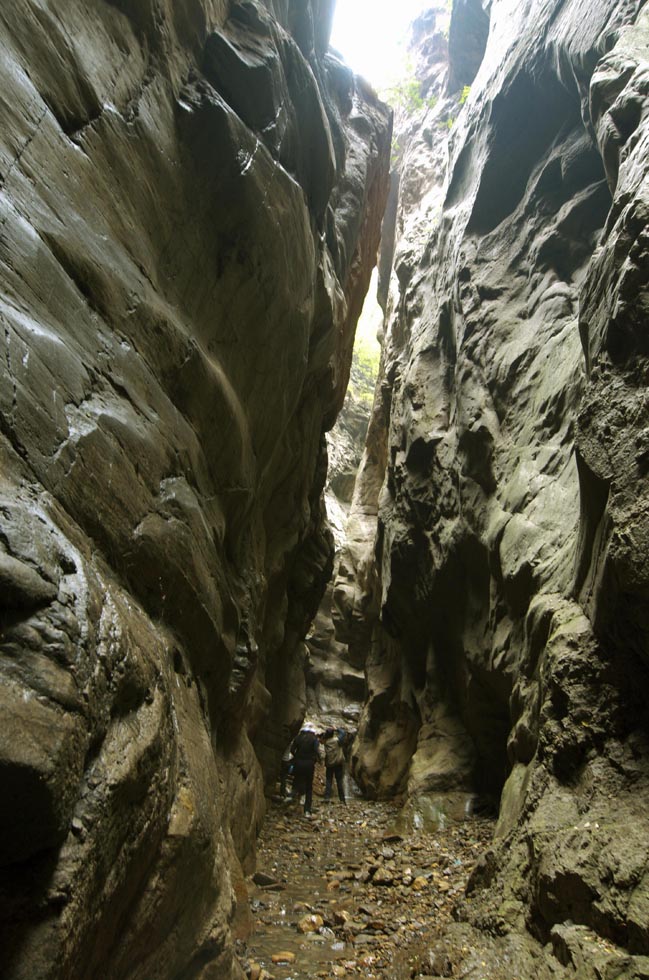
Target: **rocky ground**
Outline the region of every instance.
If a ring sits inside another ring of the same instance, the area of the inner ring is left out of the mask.
[[[456,975],[451,953],[440,939],[453,917],[454,905],[463,897],[468,875],[493,834],[492,821],[474,817],[436,830],[405,825],[396,805],[353,798],[344,806],[337,800],[328,804],[316,793],[313,819],[307,820],[297,802],[272,802],[259,842],[257,872],[249,884],[251,917],[241,933],[251,931],[247,939],[239,939],[239,956],[250,980],[350,977],[397,978]]]

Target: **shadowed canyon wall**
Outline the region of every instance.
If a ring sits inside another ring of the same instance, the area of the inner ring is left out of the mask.
[[[263,811],[261,767],[251,744],[257,737],[270,767],[275,759],[273,742],[300,695],[301,644],[331,568],[332,547],[321,498],[326,469],[325,435],[344,400],[356,322],[376,254],[387,183],[390,131],[389,112],[327,51],[331,0],[76,0],[58,5],[27,0],[0,9],[0,316],[3,350],[0,362],[0,849],[0,972],[6,980],[236,977],[231,924]]]
[[[645,977],[649,953],[648,809],[649,529],[647,384],[649,59],[649,15],[638,0],[455,0],[449,32],[442,30],[443,9],[426,14],[414,27],[414,47],[421,99],[396,125],[399,167],[388,212],[393,224],[383,237],[384,357],[335,592],[336,636],[365,660],[368,694],[354,751],[354,774],[369,794],[446,802],[471,796],[500,812],[496,840],[474,875],[457,934],[476,952],[463,977]],[[483,973],[481,953],[505,949]]]
[[[335,553],[331,577],[306,640],[308,656],[305,664],[307,715],[321,727],[333,726],[353,730],[357,725],[365,692],[363,661],[355,663],[350,658],[350,648],[337,640],[332,616],[333,586],[338,570],[338,558],[346,540],[346,528],[356,477],[362,456],[368,426],[377,366],[365,355],[359,354],[357,345],[354,351],[347,394],[335,427],[327,433],[328,469],[325,498],[328,519],[333,533]],[[377,327],[381,321],[381,310],[374,298],[368,294],[368,305],[373,310],[369,315],[364,311],[362,316]]]

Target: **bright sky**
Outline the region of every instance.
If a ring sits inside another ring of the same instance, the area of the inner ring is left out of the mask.
[[[345,60],[355,72],[362,75],[377,89],[384,88],[403,76],[405,67],[405,42],[408,25],[423,10],[431,6],[430,0],[337,0],[331,39],[331,45],[343,55]]]

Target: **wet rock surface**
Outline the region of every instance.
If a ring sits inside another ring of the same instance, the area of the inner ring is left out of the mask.
[[[332,574],[306,640],[308,655],[305,666],[307,709],[309,717],[319,719],[320,727],[356,727],[365,693],[365,682],[361,663],[355,660],[347,644],[337,640],[333,618],[333,589],[339,566],[341,550],[345,547],[347,523],[357,474],[362,455],[372,406],[378,354],[375,362],[367,355],[367,347],[363,345],[363,353],[359,355],[357,346],[353,354],[349,387],[336,425],[327,435],[328,466],[325,499],[328,519],[333,532],[335,552]],[[376,331],[381,326],[381,312],[374,296],[368,293],[359,329]]]
[[[491,838],[494,822],[483,818],[414,827],[404,825],[398,806],[352,798],[346,806],[336,802],[328,803],[316,797],[313,820],[306,820],[298,803],[273,803],[259,839],[258,866],[276,879],[270,886],[249,888],[254,927],[250,936],[238,953],[249,977],[296,978],[362,976],[400,980],[420,975],[461,976],[452,971],[462,957],[462,949],[444,943],[443,936],[478,858]],[[289,952],[294,957],[282,967],[277,955]]]
[[[649,487],[646,462],[647,153],[649,109],[647,9],[641,1],[455,2],[447,46],[437,17],[422,17],[416,37],[421,76],[438,101],[420,107],[396,134],[402,161],[394,221],[394,244],[386,297],[384,361],[349,523],[352,530],[333,592],[340,634],[364,661],[368,692],[352,757],[352,770],[368,795],[474,792],[500,812],[494,846],[475,874],[465,926],[478,928],[473,948],[499,950],[511,959],[511,975],[642,976],[646,966],[646,840],[649,836],[647,545]],[[461,52],[461,32],[469,31],[470,47]]]
[[[386,109],[327,49],[332,4],[210,0],[78,0],[54,5],[29,0],[0,9],[0,682],[0,940],[2,980],[236,977],[229,918],[245,874],[254,864],[255,840],[264,809],[262,767],[274,771],[284,746],[283,726],[299,718],[304,709],[303,639],[331,568],[332,546],[321,497],[326,471],[325,437],[344,399],[355,326],[376,254],[387,181],[390,119]]]

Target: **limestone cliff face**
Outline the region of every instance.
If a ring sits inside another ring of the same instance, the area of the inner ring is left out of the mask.
[[[649,267],[646,256],[649,20],[641,2],[524,0],[456,0],[448,40],[447,81],[433,107],[423,107],[405,134],[391,284],[388,293],[384,364],[352,516],[355,528],[335,589],[340,634],[365,657],[369,694],[355,751],[356,775],[371,794],[476,793],[500,806],[497,839],[474,879],[464,916],[483,929],[483,949],[494,935],[508,936],[509,976],[557,975],[641,977],[649,947],[649,879],[646,866],[649,790],[646,690],[648,670],[646,324]],[[430,21],[420,25],[419,49],[430,65],[443,56],[444,38]],[[555,956],[531,961],[522,935],[552,944]]]
[[[332,550],[320,502],[326,467],[324,437],[344,399],[354,328],[375,256],[386,188],[390,137],[388,112],[327,52],[330,1],[85,0],[49,5],[29,1],[0,10],[0,251],[2,344],[0,396],[0,863],[1,973],[5,979],[235,977],[230,931],[243,866],[250,867],[263,806],[261,771],[251,743],[266,718],[280,726],[287,703],[278,704],[321,593]]]

